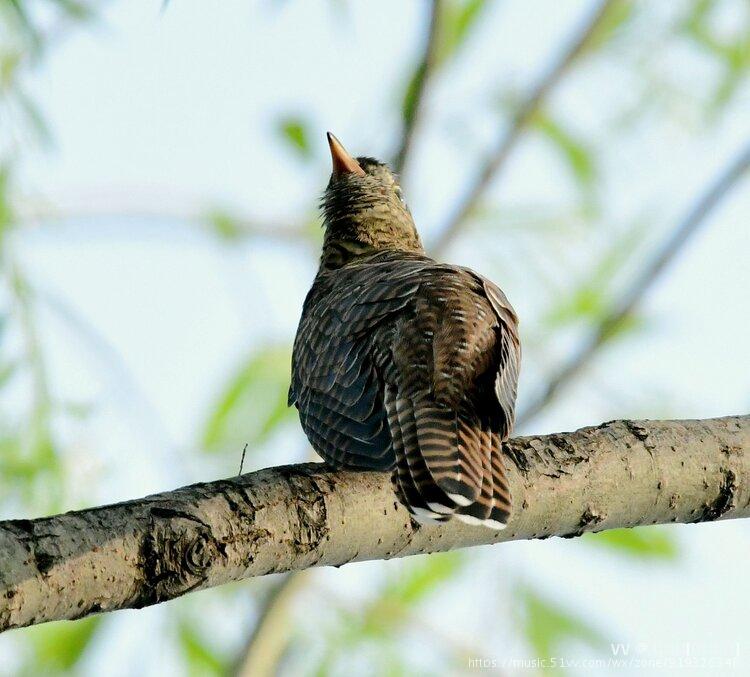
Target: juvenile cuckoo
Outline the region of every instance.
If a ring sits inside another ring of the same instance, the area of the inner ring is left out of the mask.
[[[386,165],[370,157],[353,158],[331,133],[327,134],[334,168],[321,202],[325,232],[319,269],[305,301],[294,345],[289,403],[297,406],[303,429],[315,450],[333,467],[391,471],[396,496],[419,521],[444,521],[452,518],[497,529],[506,526],[511,501],[500,448],[513,426],[520,351],[516,314],[501,289],[469,268],[436,262],[426,254],[396,178]]]

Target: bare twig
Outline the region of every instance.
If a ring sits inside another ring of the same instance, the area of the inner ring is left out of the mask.
[[[242,473],[243,468],[248,444],[246,443],[243,448],[239,468],[238,475],[241,475]]]
[[[438,256],[442,254],[459,232],[491,183],[503,170],[522,133],[529,124],[545,100],[584,50],[602,23],[609,9],[618,0],[604,0],[599,2],[587,20],[560,56],[552,65],[520,104],[514,114],[510,125],[500,138],[495,149],[481,167],[476,178],[449,218],[446,225],[433,244],[431,250]]]
[[[97,612],[156,604],[196,590],[254,576],[364,560],[393,558],[511,540],[579,535],[585,532],[655,523],[709,521],[750,516],[750,415],[698,421],[616,421],[575,432],[513,439],[506,444],[506,471],[515,506],[506,529],[497,531],[452,521],[440,526],[418,526],[395,498],[388,473],[331,470],[321,463],[267,469],[224,480],[195,485],[133,501],[34,520],[0,521],[0,630],[65,618],[78,618]]]
[[[430,9],[429,26],[425,43],[423,54],[415,72],[413,84],[413,102],[408,111],[404,111],[404,125],[399,148],[394,157],[393,166],[397,173],[404,174],[413,142],[422,120],[424,112],[424,103],[429,84],[436,66],[441,26],[441,18],[443,14],[443,0],[432,0]]]
[[[750,142],[742,150],[720,173],[706,190],[695,202],[655,253],[653,257],[592,331],[590,336],[576,353],[571,356],[548,381],[542,393],[518,415],[518,426],[524,425],[550,403],[559,391],[576,376],[595,354],[616,332],[668,265],[683,249],[714,208],[737,183],[750,166]]]

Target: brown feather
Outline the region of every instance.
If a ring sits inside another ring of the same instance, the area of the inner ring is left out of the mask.
[[[314,448],[330,465],[392,471],[395,494],[417,518],[443,521],[452,517],[498,529],[508,520],[510,495],[502,460],[501,444],[512,431],[520,355],[516,314],[498,286],[467,268],[437,263],[425,255],[409,213],[401,199],[395,179],[385,166],[370,158],[357,158],[356,163],[364,173],[342,172],[332,178],[324,200],[326,235],[320,269],[306,299],[294,346],[289,404],[296,403],[303,428]]]

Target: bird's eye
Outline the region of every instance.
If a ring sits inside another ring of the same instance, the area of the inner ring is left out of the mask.
[[[401,189],[398,185],[394,189],[394,191],[398,199],[404,204],[405,204],[405,200]]]

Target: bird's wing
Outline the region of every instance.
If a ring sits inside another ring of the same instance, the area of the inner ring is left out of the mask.
[[[504,423],[500,432],[501,440],[507,439],[512,431],[515,418],[515,406],[521,356],[521,349],[518,328],[518,318],[506,296],[499,287],[489,280],[483,277],[473,273],[481,281],[485,293],[498,319],[497,335],[500,349],[494,386],[497,401],[504,415]]]
[[[383,336],[388,333],[392,318],[406,306],[418,287],[413,274],[420,262],[409,262],[405,267],[386,260],[383,264],[354,265],[319,276],[306,302],[295,342],[289,400],[297,405],[302,425],[315,450],[330,464],[386,470],[394,465],[391,435],[383,402],[383,381],[377,365],[387,362],[389,343]]]
[[[510,496],[501,463],[497,460],[501,442],[509,433],[512,423],[518,356],[514,314],[501,291],[473,272],[461,267],[435,265],[420,272],[420,285],[413,302],[413,312],[402,317],[394,337],[393,368],[386,372],[386,405],[396,455],[400,493],[416,515],[440,519],[452,514],[472,524],[480,523],[496,528],[506,522],[510,506]]]

